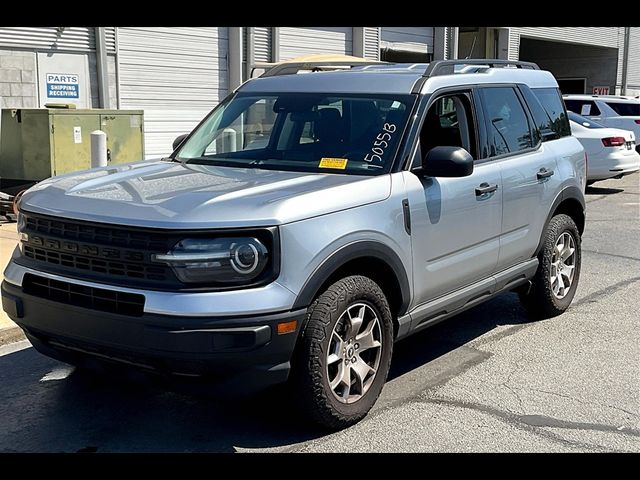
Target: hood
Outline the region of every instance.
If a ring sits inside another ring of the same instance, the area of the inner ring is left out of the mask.
[[[306,173],[187,164],[154,160],[76,172],[52,178],[39,183],[27,191],[22,197],[21,208],[30,212],[89,221],[147,227],[174,228],[210,228],[279,225],[383,200],[389,196],[391,187],[390,174],[375,177],[317,173]]]

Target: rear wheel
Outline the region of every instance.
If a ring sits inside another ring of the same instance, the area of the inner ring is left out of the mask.
[[[538,269],[532,281],[532,286],[528,293],[521,292],[520,297],[523,304],[532,315],[537,318],[547,318],[561,314],[568,308],[575,294],[579,280],[581,264],[581,238],[577,227],[572,218],[564,214],[560,214],[553,217],[547,226],[543,246],[539,254],[539,264]]]
[[[377,399],[386,380],[391,360],[393,337],[392,317],[386,297],[380,287],[372,280],[363,276],[350,276],[336,282],[320,295],[308,309],[307,320],[294,360],[292,371],[292,385],[299,398],[300,405],[305,414],[321,425],[334,429],[344,428],[361,420],[369,411]]]

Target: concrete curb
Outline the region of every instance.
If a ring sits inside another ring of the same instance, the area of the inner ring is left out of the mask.
[[[26,339],[26,338],[22,330],[18,327],[8,327],[10,328],[0,329],[0,346],[21,341]]]

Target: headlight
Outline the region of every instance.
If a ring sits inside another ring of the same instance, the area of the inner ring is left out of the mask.
[[[250,283],[262,274],[269,260],[268,250],[261,241],[253,237],[223,237],[210,239],[182,239],[168,254],[156,254],[152,256],[153,261],[169,264],[180,281],[187,283],[202,283],[237,284]]]

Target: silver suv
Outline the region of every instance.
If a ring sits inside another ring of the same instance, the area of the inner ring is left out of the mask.
[[[549,317],[565,312],[574,297],[581,267],[581,236],[585,222],[585,155],[571,131],[555,78],[533,64],[492,60],[434,61],[428,65],[368,65],[345,70],[282,75],[272,71],[239,87],[178,144],[170,158],[89,170],[48,179],[29,189],[19,200],[19,244],[6,270],[2,291],[3,308],[40,352],[71,364],[84,365],[96,360],[123,363],[170,375],[215,377],[219,386],[249,390],[290,380],[297,404],[315,420],[331,428],[342,428],[363,418],[379,396],[389,370],[394,342],[506,291],[517,290],[533,317]],[[475,68],[459,70],[460,62]]]

